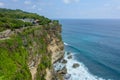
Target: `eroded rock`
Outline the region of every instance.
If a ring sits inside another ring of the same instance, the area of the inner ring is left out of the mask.
[[[80,65],[78,63],[74,63],[72,67],[75,68],[79,67]]]
[[[60,70],[56,71],[60,74],[65,75],[67,72],[67,68],[65,67],[64,66],[62,70]]]
[[[72,59],[72,55],[71,55],[67,57],[69,58],[67,59]]]
[[[64,64],[68,63],[67,62],[67,60],[63,59],[62,62]]]
[[[68,52],[67,51],[67,55],[70,55],[72,53]]]

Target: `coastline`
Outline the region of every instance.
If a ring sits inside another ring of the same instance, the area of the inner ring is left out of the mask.
[[[54,66],[55,71],[59,73],[63,76],[64,80],[107,80],[105,79],[104,79],[95,75],[93,75],[93,74],[89,72],[88,68],[81,62],[77,61],[75,58],[74,53],[66,51],[65,50],[64,57],[63,58],[55,63]],[[68,46],[70,44],[64,43],[64,46]],[[112,79],[107,79],[110,80]]]

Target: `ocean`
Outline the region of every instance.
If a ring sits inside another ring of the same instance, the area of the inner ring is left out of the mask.
[[[71,80],[120,80],[120,20],[110,19],[61,19],[59,20],[62,25],[62,37],[65,44],[65,50],[66,52],[70,52],[73,56],[73,58],[67,61],[69,62],[66,65],[69,74],[71,74]],[[80,66],[77,68],[75,69],[71,66],[75,63],[79,63]]]

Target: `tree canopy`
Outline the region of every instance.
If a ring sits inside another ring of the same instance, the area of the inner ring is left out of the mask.
[[[18,9],[14,10],[2,8],[0,8],[0,31],[2,31],[6,29],[14,29],[19,28],[25,26],[23,27],[28,26],[32,26],[33,24],[29,22],[25,22],[19,19],[30,19],[39,20],[38,24],[39,23],[41,25],[47,24],[51,22],[51,20],[43,16],[41,16],[35,13],[31,13],[23,11]]]

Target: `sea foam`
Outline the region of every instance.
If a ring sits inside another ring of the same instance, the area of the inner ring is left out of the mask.
[[[79,62],[76,60],[75,59],[73,55],[74,54],[69,54],[73,56],[73,58],[72,59],[68,59],[67,56],[68,58],[67,53],[66,51],[65,58],[67,61],[66,67],[67,69],[68,74],[72,74],[71,75],[70,79],[66,79],[69,80],[105,80],[105,79],[98,77],[90,73],[88,69],[83,63]],[[75,68],[72,67],[74,63],[78,63],[79,65],[79,67]],[[92,66],[91,65],[91,67],[92,67]]]
[[[64,42],[64,45],[68,46],[67,45],[69,44]]]

